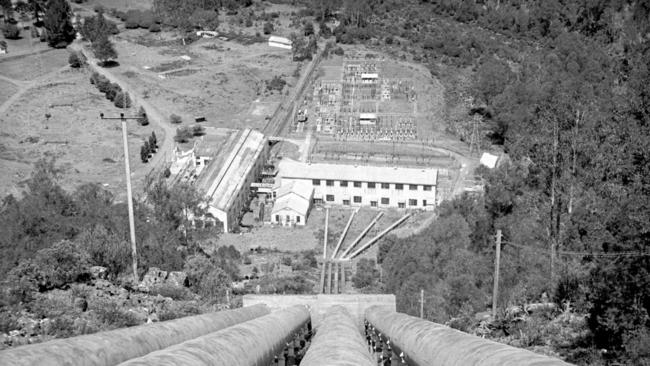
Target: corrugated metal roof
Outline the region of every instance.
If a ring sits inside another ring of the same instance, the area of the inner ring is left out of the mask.
[[[198,178],[196,184],[197,189],[202,192],[207,194],[210,187],[217,178],[225,161],[229,157],[228,152],[234,150],[235,146],[241,134],[241,130],[240,132],[230,134],[226,142],[224,143],[218,148],[219,150],[212,155],[213,158],[204,169]],[[217,152],[224,152],[220,154]]]
[[[288,159],[283,159],[279,165],[280,170],[279,175],[284,178],[335,180],[360,181],[364,182],[436,185],[437,181],[437,169],[400,168],[359,165],[312,163],[311,164],[298,162]]]
[[[262,133],[249,129],[245,129],[238,137],[236,144],[228,156],[216,177],[211,183],[209,188],[206,192],[210,201],[210,206],[225,211],[229,208],[236,194],[242,189],[248,189],[243,186],[245,179],[257,160],[264,147],[265,137]]]

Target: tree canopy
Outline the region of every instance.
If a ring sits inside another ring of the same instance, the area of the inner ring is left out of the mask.
[[[49,0],[47,4],[47,9],[44,16],[44,24],[48,37],[48,44],[53,47],[58,48],[65,47],[75,39],[75,32],[71,22],[71,16],[72,12],[68,3],[66,0]]]

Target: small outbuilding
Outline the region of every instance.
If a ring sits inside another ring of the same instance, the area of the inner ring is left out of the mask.
[[[292,41],[287,38],[278,36],[271,35],[268,40],[268,44],[269,46],[291,50],[292,48]]]
[[[305,226],[313,198],[313,187],[308,182],[300,181],[295,181],[288,184],[280,186],[275,192],[275,200],[271,214],[271,223],[278,224],[285,226],[298,225]]]

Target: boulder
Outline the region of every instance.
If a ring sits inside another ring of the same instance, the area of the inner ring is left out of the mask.
[[[48,334],[51,332],[52,326],[52,322],[49,318],[45,318],[40,320],[40,325],[41,333],[44,334]]]
[[[17,319],[17,321],[21,329],[21,333],[26,336],[32,336],[38,334],[40,327],[39,321],[26,317],[21,317]]]
[[[156,267],[150,267],[140,284],[137,286],[140,290],[148,293],[152,286],[164,283],[164,282],[167,277],[167,272],[163,271]]]
[[[165,282],[166,284],[178,287],[185,287],[187,284],[187,275],[185,272],[181,271],[171,271],[173,272],[169,272],[168,276]]]
[[[98,266],[92,266],[90,269],[90,273],[93,279],[99,279],[106,280],[108,276],[108,270],[106,267]]]

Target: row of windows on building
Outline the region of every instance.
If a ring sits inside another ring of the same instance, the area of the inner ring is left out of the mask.
[[[281,222],[281,218],[280,215],[275,215],[276,222]],[[286,219],[285,222],[289,222],[291,221],[291,217],[290,215],[286,215],[285,218]],[[300,223],[301,221],[301,217],[299,216],[295,216],[296,220],[296,223]]]
[[[373,189],[377,188],[378,184],[382,189],[390,189],[390,183],[385,183],[365,182],[357,181],[349,182],[345,180],[339,181],[339,187],[348,187],[351,182],[352,186],[356,188],[362,188],[362,183],[366,183],[366,188]],[[405,185],[406,184],[395,183],[393,187],[397,190],[403,190]],[[313,186],[321,186],[321,179],[312,179]],[[418,190],[418,185],[414,184],[407,184],[409,190]],[[325,180],[325,186],[334,186],[334,180]],[[432,185],[423,185],[423,191],[432,191]]]
[[[377,200],[370,200],[369,203],[371,207],[377,207],[380,202],[382,206],[383,205],[390,205],[390,198],[386,197],[382,197],[379,202]],[[352,202],[356,204],[363,204],[363,200],[361,196],[352,196]],[[418,199],[408,199],[408,207],[418,207]],[[331,194],[328,194],[324,196],[326,202],[335,202],[335,196]],[[406,202],[398,202],[398,208],[406,208]],[[343,205],[350,205],[350,199],[343,199],[342,201]],[[421,207],[427,206],[427,200],[421,200]],[[322,203],[322,199],[314,199],[314,203]]]

